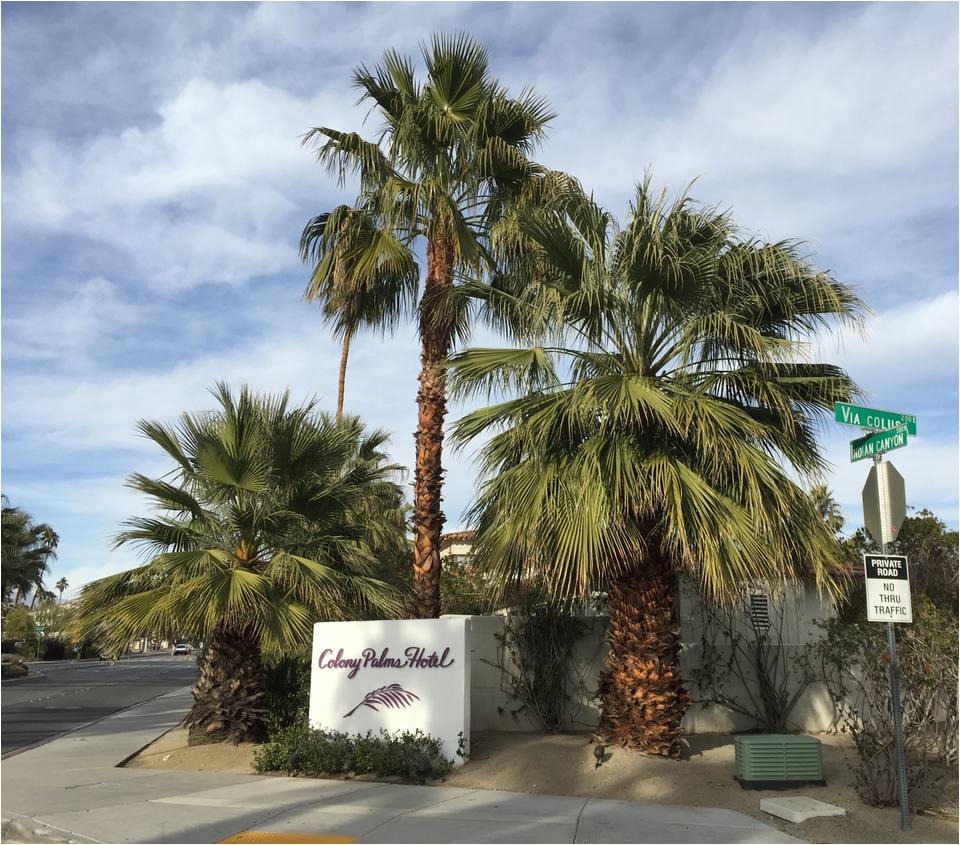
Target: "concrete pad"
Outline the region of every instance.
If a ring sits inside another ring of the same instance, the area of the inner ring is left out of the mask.
[[[382,812],[407,813],[417,811],[467,794],[471,791],[461,788],[416,786],[397,784],[371,783],[368,789],[359,790],[336,797],[332,802],[324,801],[323,809],[338,812],[350,812],[358,808],[371,812]],[[322,792],[318,792],[318,796],[322,796]]]
[[[196,797],[202,796],[217,799],[225,799],[238,804],[247,804],[265,801],[275,806],[312,802],[331,802],[343,797],[378,787],[380,784],[349,781],[324,781],[308,778],[269,777],[248,775],[244,781],[227,785],[219,784],[215,787],[192,791],[190,794]]]
[[[74,812],[44,814],[42,822],[62,829],[81,832],[84,837],[107,843],[158,843],[162,842],[195,843],[217,842],[241,831],[256,827],[267,827],[267,823],[278,811],[265,809],[241,812],[231,807],[192,806],[188,809],[150,803],[142,803],[124,808],[114,806]]]
[[[576,826],[574,822],[553,822],[534,819],[506,821],[488,819],[482,823],[448,818],[418,816],[404,816],[391,820],[373,831],[359,837],[357,842],[374,843],[553,843],[572,842]]]
[[[358,837],[376,830],[397,818],[397,814],[391,811],[381,812],[363,811],[336,811],[325,809],[303,808],[286,811],[274,816],[267,822],[254,828],[289,834],[306,834],[318,836],[345,836]]]
[[[729,827],[768,830],[773,829],[763,822],[741,813],[725,809],[674,805],[639,804],[630,802],[599,799],[590,799],[580,816],[581,821],[604,821],[618,823],[628,829],[638,824],[668,824],[689,825],[713,828]]]
[[[546,818],[556,820],[576,820],[587,803],[587,798],[517,793],[502,791],[472,791],[466,794],[418,810],[415,815],[419,818],[430,816],[453,816],[457,818],[484,821],[491,819],[502,820],[527,820],[531,818]]]
[[[714,843],[796,843],[801,841],[747,815],[724,809],[670,805],[647,805],[616,801],[590,799],[580,815],[576,843],[696,843],[708,841]]]
[[[845,809],[803,796],[790,796],[792,797],[770,798],[761,799],[760,809],[770,814],[795,823],[800,823],[810,818],[830,816],[845,816]]]

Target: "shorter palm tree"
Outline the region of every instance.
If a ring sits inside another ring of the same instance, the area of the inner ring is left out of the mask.
[[[308,302],[318,301],[321,305],[325,321],[332,324],[334,336],[339,338],[342,344],[338,383],[336,417],[342,418],[347,365],[352,338],[360,328],[371,327],[385,332],[394,329],[404,312],[411,311],[417,290],[419,268],[407,244],[390,232],[377,229],[370,209],[342,205],[312,219],[302,233],[300,247],[301,259],[315,264],[304,295]]]
[[[839,534],[843,527],[845,520],[840,506],[829,489],[825,484],[816,484],[811,488],[810,495],[817,512],[824,523],[834,534]]]
[[[77,639],[95,634],[113,652],[152,631],[166,631],[208,643],[187,722],[191,744],[223,740],[260,740],[266,734],[262,653],[300,649],[309,644],[315,621],[398,616],[402,607],[395,591],[371,575],[383,551],[404,548],[403,522],[395,512],[403,498],[392,476],[399,468],[386,463],[383,432],[366,433],[358,419],[349,416],[339,423],[318,412],[313,402],[297,408],[288,407],[288,396],[256,396],[244,388],[236,398],[222,383],[214,392],[220,406],[213,412],[182,415],[175,428],[142,420],[139,430],[163,449],[176,464],[169,481],[133,474],[127,484],[147,496],[160,514],[130,519],[115,541],[117,546],[133,543],[148,552],[147,564],[97,581],[83,588],[74,627]]]
[[[62,604],[62,596],[64,591],[68,588],[69,584],[65,577],[62,577],[57,581],[55,586],[59,593],[59,603]]]
[[[14,604],[22,601],[31,591],[35,592],[43,588],[43,578],[49,571],[49,564],[55,558],[59,537],[51,527],[44,523],[34,523],[32,517],[20,508],[11,506],[7,497],[2,496],[2,585],[0,589],[5,602],[12,592]]]
[[[859,393],[855,383],[839,367],[803,361],[807,341],[822,327],[859,326],[864,305],[851,289],[809,265],[790,243],[768,244],[742,235],[727,214],[697,206],[685,194],[672,203],[651,191],[649,181],[640,186],[623,229],[588,197],[572,192],[564,212],[520,216],[527,258],[519,269],[544,283],[523,285],[524,277],[489,290],[488,297],[510,296],[509,309],[531,312],[522,325],[543,326],[545,343],[510,349],[472,349],[453,357],[451,383],[454,391],[519,394],[464,417],[453,428],[458,443],[491,434],[482,451],[486,476],[470,518],[479,530],[475,553],[506,581],[539,572],[561,598],[607,593],[610,650],[600,684],[602,732],[611,739],[657,754],[677,757],[682,747],[680,724],[690,698],[682,686],[676,596],[681,573],[696,580],[707,598],[722,601],[737,595],[744,584],[761,581],[777,586],[806,576],[831,592],[838,545],[807,494],[785,469],[805,481],[820,478],[825,464],[815,436],[819,416]]]

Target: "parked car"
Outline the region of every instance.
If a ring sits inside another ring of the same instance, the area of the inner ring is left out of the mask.
[[[172,654],[175,655],[190,655],[192,652],[192,647],[190,644],[182,643],[178,643],[173,647]]]

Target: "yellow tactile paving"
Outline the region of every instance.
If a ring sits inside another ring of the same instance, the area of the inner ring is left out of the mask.
[[[232,843],[236,845],[257,845],[261,843],[265,845],[306,845],[313,843],[336,845],[356,842],[357,836],[349,836],[260,831],[243,831],[220,841],[220,843]]]

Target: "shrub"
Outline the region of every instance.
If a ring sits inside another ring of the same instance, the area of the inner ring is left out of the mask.
[[[28,668],[19,658],[15,657],[11,654],[4,654],[2,662],[0,665],[0,674],[3,680],[22,677],[28,675]]]
[[[958,668],[956,659],[958,643],[956,619],[924,596],[916,596],[913,625],[896,625],[904,745],[907,755],[910,804],[921,808],[935,801],[936,774],[930,763],[956,766],[958,723],[957,703]],[[861,798],[868,804],[882,806],[898,803],[894,730],[889,675],[889,657],[885,625],[866,621],[846,622],[841,618],[828,622],[817,650],[824,677],[838,710],[841,729],[852,736],[859,758],[853,769]]]
[[[60,639],[48,638],[45,641],[42,649],[45,660],[61,660],[67,658],[67,644]]]
[[[393,776],[422,781],[442,777],[452,769],[453,762],[443,757],[441,740],[418,731],[391,734],[384,730],[377,734],[353,735],[308,727],[304,723],[278,730],[256,755],[254,764],[258,772],[279,771],[310,776],[372,773],[380,777]]]
[[[474,563],[450,560],[444,562],[441,572],[441,605],[445,614],[456,614],[481,615],[490,612],[492,590],[483,573]]]
[[[276,657],[265,657],[264,662],[266,667],[265,690],[265,701],[269,715],[268,730],[271,735],[282,729],[290,727],[299,722],[306,724],[309,705],[309,697],[311,668],[309,655],[297,655],[286,654]]]
[[[762,733],[788,733],[797,728],[789,718],[800,698],[816,677],[809,660],[809,646],[792,646],[787,643],[788,611],[793,606],[795,616],[799,608],[799,594],[790,599],[787,593],[772,594],[747,591],[731,606],[718,606],[696,592],[703,626],[700,663],[690,674],[699,691],[703,706],[720,705],[754,720]]]
[[[546,731],[559,731],[566,725],[572,689],[583,689],[582,678],[578,678],[573,658],[575,644],[587,629],[585,623],[575,615],[569,603],[550,597],[541,586],[534,585],[530,589],[517,591],[514,597],[514,604],[505,618],[503,632],[497,636],[500,646],[498,658],[504,681],[509,687],[509,693],[520,705],[510,712],[515,718],[523,711],[538,720]]]

